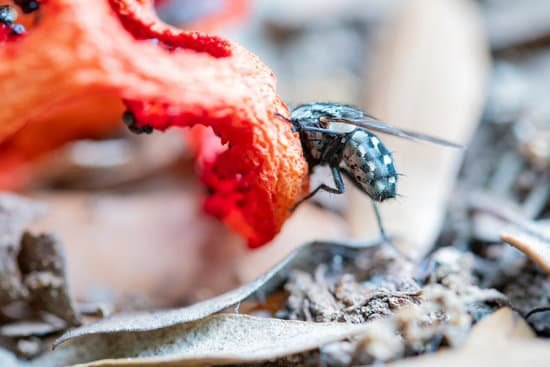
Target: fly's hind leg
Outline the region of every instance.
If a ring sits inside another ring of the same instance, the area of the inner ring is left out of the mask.
[[[378,207],[378,206],[374,200],[371,200],[372,207],[374,211],[376,219],[378,225],[381,238],[388,242],[389,238],[390,237],[387,237],[384,227],[380,211]]]
[[[389,236],[387,234],[384,227],[382,217],[376,201],[371,199],[371,203],[375,216],[377,223],[379,229],[380,237],[384,242],[388,243],[394,247],[393,244],[392,238]],[[370,197],[370,196],[361,185],[359,185],[352,175],[348,172],[344,171],[344,173],[356,187],[358,189],[366,195]]]
[[[395,244],[392,237],[387,236],[383,223],[380,211],[375,201],[371,199],[371,202],[379,229],[380,237],[383,242],[390,245],[395,251],[405,258],[412,261],[412,259],[397,246]]]
[[[311,198],[321,190],[331,193],[338,194],[342,194],[345,190],[345,186],[340,168],[337,166],[331,166],[331,170],[336,188],[331,187],[325,184],[321,184],[312,191],[307,195],[298,201],[291,209],[293,212],[300,205],[304,202]]]

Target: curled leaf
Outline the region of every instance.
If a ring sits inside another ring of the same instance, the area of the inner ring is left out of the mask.
[[[60,337],[53,345],[56,346],[75,339],[96,335],[122,333],[151,331],[196,321],[240,303],[253,295],[265,295],[282,284],[288,276],[289,270],[296,266],[305,271],[314,269],[319,262],[327,261],[336,253],[345,254],[352,257],[360,251],[368,247],[376,246],[380,242],[374,242],[370,244],[350,244],[327,242],[311,242],[295,250],[267,272],[258,278],[235,289],[213,298],[179,309],[161,311],[119,314],[90,325],[71,330]]]
[[[39,366],[58,366],[76,363],[85,363],[81,366],[111,366],[212,365],[259,362],[270,360],[318,348],[326,344],[361,334],[368,329],[369,324],[320,323],[264,318],[235,314],[219,314],[187,324],[173,326],[166,329],[137,333],[94,335],[74,341],[70,345],[36,361]]]

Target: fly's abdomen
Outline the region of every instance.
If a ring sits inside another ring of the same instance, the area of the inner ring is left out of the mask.
[[[397,173],[392,155],[377,136],[365,130],[357,129],[352,134],[345,146],[343,152],[343,168],[357,186],[374,200],[379,201],[395,197],[396,193]]]

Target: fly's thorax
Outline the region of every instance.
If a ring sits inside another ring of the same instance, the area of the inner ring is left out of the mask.
[[[312,108],[311,104],[305,104],[297,107],[291,112],[291,120],[293,124],[299,132],[304,154],[310,166],[314,166],[320,163],[319,161],[327,143],[327,136],[321,132],[315,131],[309,131],[304,128],[322,128],[319,119],[321,115],[319,113],[316,109]]]
[[[333,122],[328,125],[327,129],[333,132],[342,133],[350,133],[357,129],[354,125],[343,123],[335,123]]]
[[[305,151],[316,161],[320,160],[322,152],[323,152],[327,143],[328,143],[327,138],[324,133],[313,131],[302,131],[301,134],[302,144]]]
[[[347,118],[352,119],[358,119],[362,118],[364,113],[359,109],[352,106],[328,102],[313,102],[300,105],[294,108],[291,113],[291,119],[294,124],[303,127],[327,127],[320,123],[322,118],[327,120]],[[339,129],[341,127],[351,132],[354,128],[346,128],[341,124],[336,124],[332,123],[331,125],[341,125],[335,128]]]
[[[323,116],[320,112],[315,109],[311,107],[311,104],[306,104],[296,107],[291,113],[291,119],[295,125],[302,127],[320,127],[319,120]]]
[[[309,120],[318,121],[320,117],[333,118],[342,118],[359,119],[364,116],[364,112],[360,109],[354,106],[329,102],[312,102],[299,105],[291,111],[291,119]]]
[[[373,200],[380,201],[390,198],[394,198],[396,194],[397,173],[393,158],[389,151],[377,136],[363,129],[356,129],[348,140],[344,148],[342,158],[343,168],[357,186],[368,194]]]

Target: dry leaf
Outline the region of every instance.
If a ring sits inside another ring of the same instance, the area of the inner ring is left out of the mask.
[[[478,10],[470,0],[417,0],[405,2],[397,15],[386,28],[386,35],[381,41],[381,49],[369,50],[369,54],[376,55],[375,63],[369,73],[370,79],[365,107],[377,117],[398,127],[434,135],[459,143],[466,143],[477,125],[485,95],[484,90],[487,71],[487,48]],[[384,223],[391,234],[406,239],[410,246],[402,250],[417,260],[430,249],[442,222],[447,199],[453,187],[461,155],[459,151],[426,144],[418,144],[390,137],[384,136],[384,140],[394,155],[398,171],[406,176],[399,179],[398,192],[405,197],[380,205]],[[364,194],[353,191],[349,215],[355,236],[364,236],[378,231],[371,206]]]
[[[421,367],[444,366],[452,367],[473,366],[485,367],[494,365],[498,363],[499,367],[536,366],[547,366],[550,359],[550,342],[537,339],[525,321],[515,314],[508,308],[503,308],[479,322],[472,331],[465,346],[457,350],[448,350],[429,355],[404,360],[386,365],[389,367]]]
[[[368,329],[369,324],[320,323],[264,318],[235,314],[220,314],[187,324],[182,324],[155,331],[91,335],[73,341],[70,345],[34,362],[34,366],[47,367],[56,367],[81,362],[85,366],[160,366],[209,365],[257,362],[265,361],[315,349],[326,344],[361,334]],[[84,362],[99,361],[91,363]]]
[[[342,244],[327,242],[311,242],[295,250],[270,270],[256,279],[235,289],[220,295],[184,308],[152,312],[140,312],[119,314],[90,325],[71,330],[59,338],[53,345],[59,345],[73,339],[88,337],[92,335],[151,331],[196,321],[240,303],[254,294],[267,295],[287,278],[289,270],[295,267],[305,271],[310,270],[318,264],[331,258],[334,253],[346,253],[353,255],[369,246],[377,245],[379,243],[357,245],[351,244]]]
[[[517,229],[501,234],[501,239],[507,243],[521,251],[533,261],[541,267],[546,273],[550,273],[550,242],[533,234]]]

